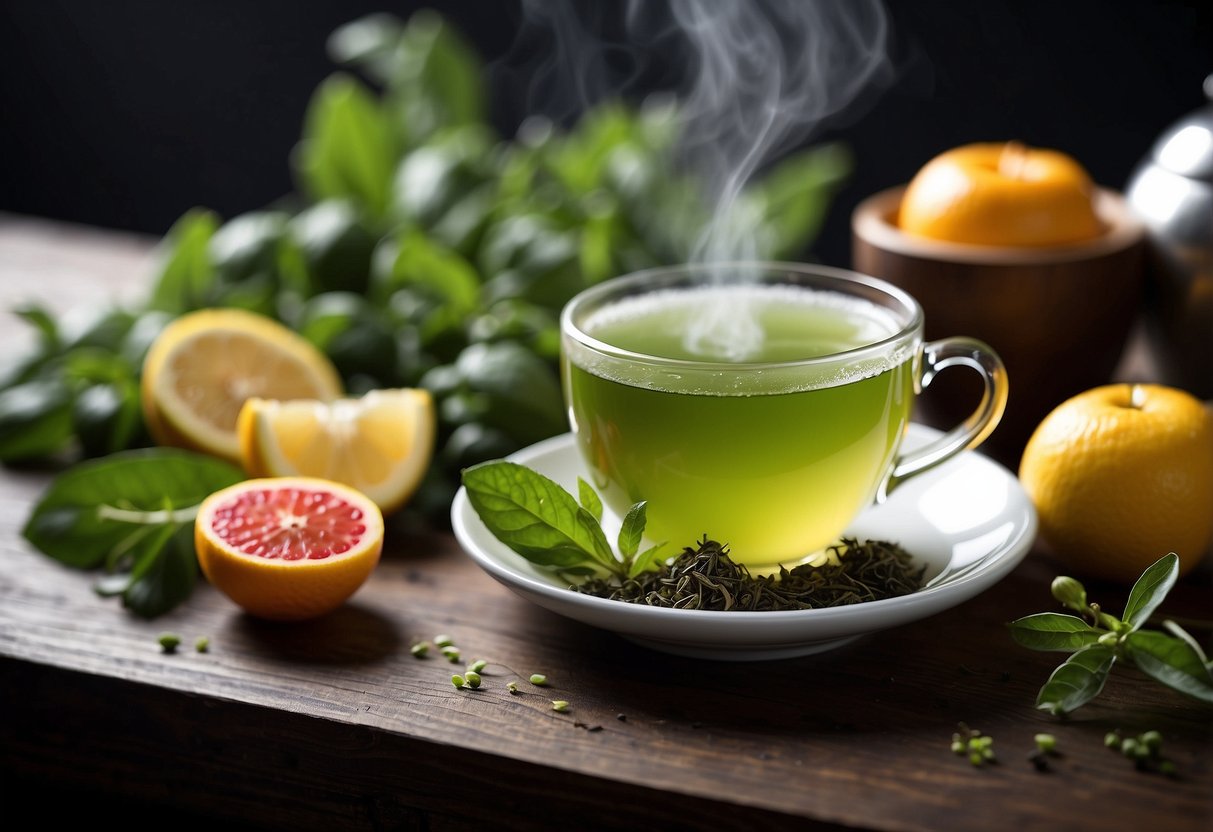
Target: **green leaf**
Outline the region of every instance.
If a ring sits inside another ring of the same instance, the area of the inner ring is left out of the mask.
[[[1208,665],[1209,660],[1202,647],[1197,640],[1180,625],[1176,622],[1168,619],[1163,621],[1163,627],[1174,636],[1188,643],[1203,664]]]
[[[369,14],[338,27],[330,35],[326,43],[327,52],[335,63],[357,67],[379,84],[387,84],[397,72],[398,59],[397,55],[405,23],[391,13],[376,12]]]
[[[1213,678],[1200,653],[1184,640],[1153,630],[1139,630],[1129,634],[1123,642],[1126,656],[1139,670],[1171,688],[1213,705]]]
[[[209,249],[210,241],[221,223],[214,212],[196,207],[187,212],[172,226],[159,245],[156,255],[158,264],[148,308],[176,315],[204,306],[215,277]]]
[[[149,619],[168,612],[186,600],[194,590],[199,572],[195,549],[192,523],[175,527],[165,526],[156,539],[157,548],[148,550],[136,569],[132,581],[123,594],[123,605],[137,615]]]
[[[1009,623],[1010,633],[1013,639],[1021,645],[1036,650],[1073,652],[1096,642],[1105,631],[1092,627],[1082,619],[1075,616],[1050,612],[1045,612],[1020,618]]]
[[[551,366],[520,344],[508,341],[472,344],[462,351],[456,361],[456,367],[468,393],[485,396],[485,412],[476,414],[479,420],[505,431],[522,443],[529,444],[567,431],[567,419],[558,377]]]
[[[50,456],[65,449],[72,440],[72,393],[63,378],[57,376],[49,379],[25,382],[0,391],[0,460],[7,462],[40,458]]]
[[[35,328],[39,334],[39,340],[45,349],[52,350],[56,349],[61,345],[61,340],[57,322],[52,314],[47,308],[35,303],[29,303],[17,307],[12,310],[14,315],[22,319]]]
[[[644,572],[653,570],[659,567],[662,556],[667,546],[667,542],[663,542],[654,545],[642,552],[633,559],[628,569],[627,577],[633,578]]]
[[[150,448],[127,451],[76,465],[56,477],[32,509],[23,531],[24,537],[41,552],[54,559],[76,568],[94,568],[106,562],[115,547],[120,547],[140,525],[155,525],[160,512],[183,512],[200,504],[207,495],[244,479],[243,472],[229,464],[210,457],[176,449]],[[139,524],[113,519],[115,512],[141,516]],[[164,522],[172,524],[181,522],[165,515]]]
[[[295,151],[295,169],[303,191],[315,201],[333,198],[351,198],[373,217],[381,217],[386,210],[392,173],[397,154],[394,138],[374,95],[353,76],[342,71],[331,75],[318,86],[308,106],[302,138]]]
[[[484,72],[480,57],[459,34],[434,11],[422,8],[410,17],[399,39],[387,80],[386,103],[396,120],[395,129],[406,135],[413,144],[422,143],[441,128],[484,121],[487,113]]]
[[[647,521],[646,511],[647,501],[639,501],[630,507],[624,518],[618,537],[618,547],[621,554],[627,562],[637,553]]]
[[[578,505],[572,496],[559,485],[536,471],[512,462],[496,460],[475,465],[462,471],[462,481],[472,505],[487,528],[498,540],[531,562],[547,568],[562,569],[596,563],[616,572],[618,566],[600,525],[590,512]]]
[[[1036,706],[1055,715],[1067,714],[1094,698],[1101,692],[1116,658],[1115,651],[1111,648],[1097,643],[1083,648],[1072,654],[1063,664],[1056,668],[1038,694]]]
[[[582,506],[593,515],[598,522],[601,522],[603,515],[603,506],[599,497],[591,485],[582,478],[578,476],[579,499]]]
[[[1140,628],[1164,599],[1177,580],[1179,563],[1178,556],[1174,553],[1169,553],[1158,560],[1144,571],[1132,588],[1123,615],[1123,620],[1133,630]]]
[[[475,269],[461,256],[428,239],[424,234],[416,230],[403,232],[396,240],[396,250],[389,269],[375,272],[373,294],[383,302],[399,290],[410,289],[434,300],[433,309],[423,323],[423,340],[428,340],[443,331],[459,326],[477,307],[479,301],[480,283]],[[379,256],[391,256],[389,252]]]

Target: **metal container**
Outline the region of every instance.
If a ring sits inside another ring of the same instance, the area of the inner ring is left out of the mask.
[[[1125,193],[1131,207],[1146,224],[1149,232],[1150,263],[1144,314],[1145,334],[1162,382],[1187,390],[1204,399],[1213,399],[1213,73],[1204,80],[1204,93],[1211,102],[1175,122],[1158,138],[1151,151],[1134,172]]]

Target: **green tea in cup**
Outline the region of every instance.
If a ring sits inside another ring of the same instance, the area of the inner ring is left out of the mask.
[[[1006,378],[996,354],[979,342],[957,338],[922,344],[922,309],[903,291],[872,278],[835,269],[797,264],[718,264],[653,270],[601,283],[572,299],[562,314],[562,375],[571,426],[591,480],[610,509],[621,515],[636,501],[647,501],[647,537],[682,549],[707,536],[728,546],[733,559],[759,571],[799,564],[837,542],[854,517],[901,480],[982,441],[994,427],[1006,401]],[[971,420],[910,457],[898,457],[917,391],[950,362],[975,366],[987,381],[985,399]]]

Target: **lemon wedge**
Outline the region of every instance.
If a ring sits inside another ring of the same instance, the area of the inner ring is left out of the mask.
[[[359,398],[341,398],[334,400],[276,400],[254,396],[245,402],[239,414],[237,432],[239,436],[242,465],[251,477],[315,477],[344,484],[366,494],[386,515],[404,506],[421,484],[433,457],[436,433],[436,415],[431,394],[424,389],[403,388],[374,390]]]

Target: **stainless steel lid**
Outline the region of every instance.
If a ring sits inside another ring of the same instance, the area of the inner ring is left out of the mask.
[[[1152,152],[1153,161],[1163,168],[1182,176],[1213,183],[1213,73],[1203,83],[1204,92],[1210,103],[1183,117],[1168,128],[1155,143]]]

